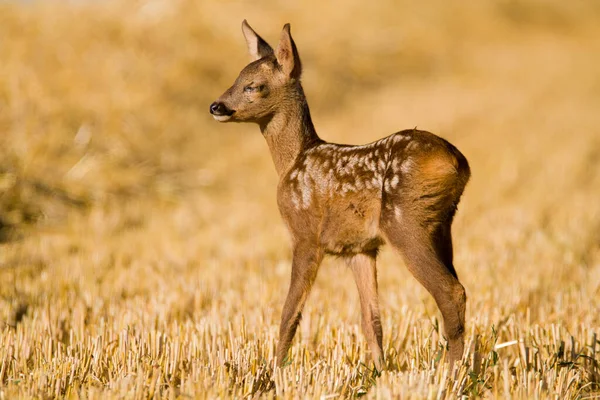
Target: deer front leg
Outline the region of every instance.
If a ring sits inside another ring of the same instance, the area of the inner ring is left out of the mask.
[[[378,371],[382,371],[384,364],[382,345],[382,329],[378,301],[377,273],[375,256],[368,254],[357,254],[346,260],[353,273],[358,290],[360,299],[362,315],[362,328],[367,340],[375,367]]]
[[[315,278],[323,256],[318,246],[306,243],[295,245],[293,253],[292,272],[290,285],[287,297],[284,306],[281,319],[279,340],[277,348],[277,366],[282,366],[286,358],[292,341],[301,318],[301,313]]]

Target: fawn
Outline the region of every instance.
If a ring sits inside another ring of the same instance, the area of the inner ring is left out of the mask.
[[[386,242],[399,251],[411,273],[433,296],[442,314],[451,366],[463,357],[466,295],[453,265],[451,225],[458,203],[470,176],[470,169],[466,158],[449,142],[431,133],[415,129],[405,130],[369,144],[358,146],[328,143],[320,139],[315,130],[300,80],[302,65],[287,23],[283,28],[279,43],[275,51],[243,20],[242,29],[253,61],[243,69],[232,86],[210,106],[210,112],[218,122],[256,122],[268,144],[279,178],[277,197],[279,210],[292,236],[293,250],[291,281],[281,319],[276,365],[281,366],[286,358],[301,317],[302,310],[323,258],[327,253],[344,258],[352,272],[359,292],[362,316],[362,325],[376,369],[380,371],[384,368],[376,266],[376,258],[379,247]]]

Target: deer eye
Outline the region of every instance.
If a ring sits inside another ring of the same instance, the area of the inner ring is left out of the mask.
[[[248,93],[259,92],[264,88],[264,85],[254,86],[249,85],[244,87],[244,92]]]

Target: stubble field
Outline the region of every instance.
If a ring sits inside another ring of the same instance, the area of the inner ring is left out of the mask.
[[[0,2],[0,399],[65,397],[91,399],[130,398],[341,398],[363,396],[370,398],[600,398],[600,7],[594,2],[525,1],[451,2],[345,2],[343,6],[310,0],[297,6],[281,1],[251,3],[157,0],[130,2]],[[468,158],[474,176],[465,191],[454,226],[455,265],[467,293],[467,355],[461,368],[452,375],[443,364],[445,344],[435,303],[388,247],[383,249],[378,265],[386,370],[377,377],[370,368],[367,346],[360,330],[360,306],[351,273],[339,259],[324,262],[306,307],[287,368],[271,371],[279,319],[290,276],[290,242],[276,206],[277,177],[266,145],[256,126],[218,124],[208,115],[208,105],[226,89],[249,60],[239,26],[244,18],[274,46],[284,23],[289,21],[305,67],[303,81],[318,133],[328,141],[361,144],[413,126],[439,134],[454,143]]]

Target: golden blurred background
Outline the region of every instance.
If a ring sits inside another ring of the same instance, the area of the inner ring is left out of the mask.
[[[477,2],[433,1],[332,2],[144,0],[135,1],[0,1],[0,346],[0,398],[80,396],[85,398],[128,397],[241,397],[258,393],[272,376],[279,396],[394,396],[426,398],[433,392],[451,396],[464,394],[522,398],[583,395],[600,391],[599,322],[600,280],[600,3],[589,1],[494,0]],[[217,124],[208,113],[208,105],[230,86],[249,59],[240,26],[243,19],[275,47],[283,24],[289,22],[304,65],[303,82],[318,133],[326,141],[362,144],[412,126],[431,131],[453,142],[469,159],[473,175],[463,197],[454,230],[457,273],[468,291],[468,338],[483,364],[472,379],[473,357],[465,366],[463,386],[446,383],[434,367],[439,342],[436,304],[403,267],[401,259],[388,250],[380,257],[379,275],[388,371],[377,382],[369,380],[359,361],[367,361],[352,275],[332,259],[323,266],[305,312],[291,368],[274,376],[260,365],[271,361],[279,316],[289,278],[290,244],[274,201],[277,177],[266,145],[256,125]],[[133,343],[140,347],[131,360],[124,350]],[[493,350],[498,343],[518,343]]]

